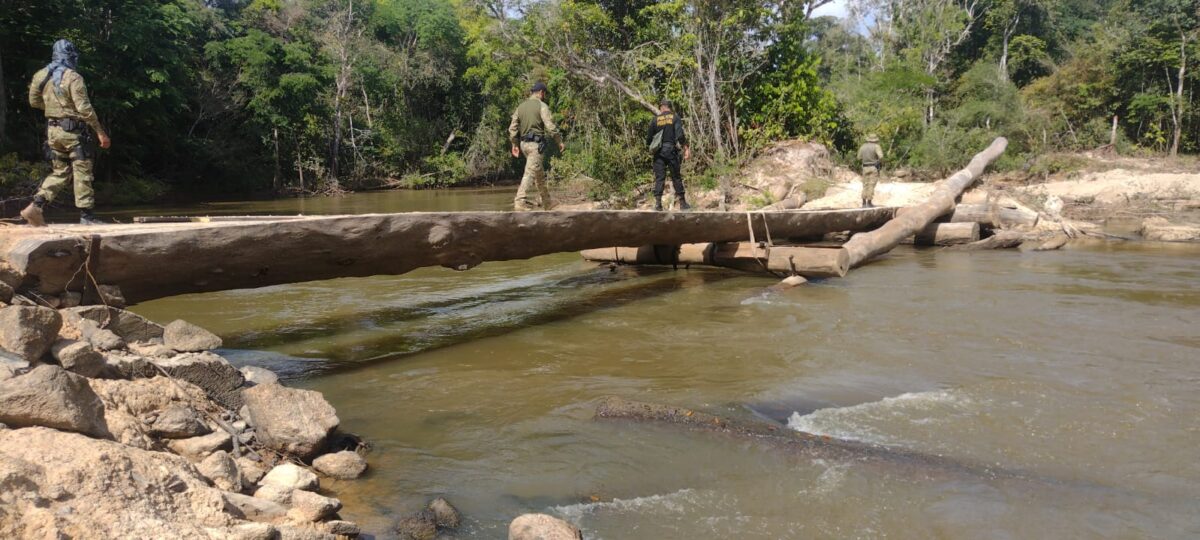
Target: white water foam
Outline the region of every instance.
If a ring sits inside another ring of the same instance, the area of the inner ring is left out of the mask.
[[[645,496],[628,499],[615,498],[608,501],[603,501],[557,506],[550,508],[556,513],[571,521],[571,517],[577,521],[588,515],[610,512],[629,512],[634,511],[643,512],[652,508],[655,513],[683,513],[689,504],[695,502],[695,490],[686,488],[670,493]]]
[[[820,409],[804,416],[794,412],[788,421],[788,426],[794,430],[844,439],[881,444],[894,444],[904,440],[891,434],[902,429],[902,424],[917,425],[928,425],[943,422],[952,417],[975,413],[978,409],[974,400],[961,392],[953,390],[938,390],[905,394],[876,401],[847,407]]]

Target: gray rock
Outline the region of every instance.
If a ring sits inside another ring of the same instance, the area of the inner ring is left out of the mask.
[[[30,363],[15,355],[4,351],[0,351],[0,381],[9,379],[16,376],[26,373],[30,368]]]
[[[164,359],[173,357],[179,354],[175,350],[162,344],[153,342],[138,342],[128,344],[128,349],[135,354],[149,358],[157,358]]]
[[[326,447],[333,432],[340,422],[334,409],[318,391],[286,388],[278,384],[261,384],[242,390],[242,396],[247,407],[249,423],[255,427],[259,442],[279,452],[297,456],[302,459],[308,459],[317,455]]]
[[[60,308],[71,308],[80,306],[82,302],[82,294],[77,292],[67,291],[60,295],[59,299],[60,301]]]
[[[273,540],[278,537],[279,532],[275,526],[269,523],[243,523],[233,526],[219,537],[229,540]],[[225,508],[230,508],[227,504]]]
[[[171,376],[191,383],[205,390],[210,397],[228,409],[237,410],[243,405],[240,389],[244,381],[242,373],[225,359],[215,354],[207,352],[199,353],[187,353],[164,359],[152,359],[153,362]]]
[[[333,478],[349,480],[360,477],[367,470],[367,463],[358,453],[351,451],[344,451],[322,455],[312,460],[313,468],[320,473]]]
[[[303,525],[282,525],[278,526],[279,540],[338,540],[336,536],[326,533],[320,529],[314,524],[305,524]]]
[[[14,294],[14,290],[11,286],[4,282],[0,280],[0,302],[4,302],[6,303],[11,302]]]
[[[159,412],[154,420],[148,423],[150,433],[158,437],[169,439],[184,439],[207,435],[211,430],[201,420],[198,413],[190,407],[179,405],[172,405]]]
[[[56,310],[43,307],[9,306],[0,309],[0,348],[15,354],[32,363],[37,361],[49,351],[50,347],[55,341],[62,326],[62,318]]]
[[[111,438],[105,422],[103,403],[87,383],[85,378],[68,372],[57,366],[41,365],[26,374],[0,382],[0,421],[14,428],[41,426],[80,433],[100,438]]]
[[[266,484],[259,487],[254,493],[254,497],[270,501],[285,506],[291,506],[292,494],[298,490],[284,486]]]
[[[260,483],[264,486],[273,486],[290,489],[309,490],[317,489],[319,485],[319,478],[310,471],[292,463],[284,463],[271,469],[262,479]]]
[[[167,325],[164,330],[164,345],[180,352],[199,352],[212,350],[221,347],[222,341],[220,337],[205,329],[182,320],[175,320]]]
[[[268,369],[255,366],[244,366],[239,369],[243,374],[246,386],[254,386],[260,384],[265,384],[278,383],[278,376],[272,371]]]
[[[235,461],[230,454],[224,451],[215,451],[197,465],[197,470],[205,477],[212,481],[215,486],[225,491],[238,492],[242,491],[242,478]]]
[[[70,340],[59,340],[50,348],[54,357],[64,369],[83,376],[93,378],[100,378],[106,376],[110,370],[103,355],[98,352],[87,342]]]
[[[287,514],[288,509],[282,505],[268,500],[235,493],[227,492],[221,494],[225,502],[225,509],[235,516],[252,521],[265,522],[271,522],[283,517]]]
[[[98,324],[103,324],[108,320],[108,329],[127,342],[145,342],[163,338],[163,327],[136,314],[122,309],[108,308],[101,306],[84,306],[62,310],[63,316],[69,324],[79,327],[76,321],[81,318],[90,320]]]
[[[232,448],[232,438],[229,434],[222,431],[217,431],[208,435],[184,439],[170,440],[166,445],[174,452],[195,461],[201,460],[217,450],[228,450]]]
[[[122,351],[112,351],[103,353],[106,363],[116,376],[129,380],[151,378],[160,375],[159,371],[151,361],[141,356]]]
[[[126,348],[126,342],[112,331],[100,328],[99,323],[88,319],[76,318],[72,321],[69,316],[65,321],[67,325],[71,326],[77,329],[80,335],[81,340],[88,342],[97,350],[102,351],[109,351]]]
[[[544,514],[525,514],[513,520],[510,524],[508,538],[510,540],[582,540],[582,533],[578,528],[560,519]]]
[[[306,491],[297,490],[292,493],[292,508],[287,514],[289,518],[299,521],[314,522],[320,521],[332,516],[342,508],[342,503],[338,499],[327,497]]]
[[[397,524],[396,529],[399,538],[406,540],[433,540],[437,535],[437,528],[436,517],[432,511],[428,509],[423,509],[415,514],[401,519]]]
[[[361,534],[361,529],[359,525],[350,521],[340,520],[330,520],[321,525],[325,532],[338,536],[354,538]]]
[[[240,457],[236,460],[239,469],[242,475],[242,481],[244,486],[252,486],[258,484],[265,475],[267,471],[264,465],[247,457]]]
[[[450,529],[457,528],[461,523],[461,517],[457,509],[445,499],[439,497],[430,502],[428,509],[433,512],[438,527]]]

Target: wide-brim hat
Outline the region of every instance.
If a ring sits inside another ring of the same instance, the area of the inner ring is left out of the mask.
[[[866,142],[873,143],[878,143],[879,139],[878,135],[873,134],[869,134],[866,138]]]

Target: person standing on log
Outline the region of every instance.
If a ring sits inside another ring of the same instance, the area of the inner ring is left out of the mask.
[[[681,120],[672,110],[672,103],[664,98],[659,105],[659,113],[651,120],[647,134],[647,144],[653,155],[653,168],[655,179],[653,190],[656,211],[663,211],[662,198],[664,193],[666,174],[670,172],[673,186],[679,209],[684,210],[691,209],[685,198],[685,189],[681,175],[682,160],[690,159],[691,153]]]
[[[529,211],[539,206],[544,210],[549,210],[551,205],[550,193],[546,184],[546,170],[543,166],[547,139],[553,139],[558,146],[560,152],[565,149],[561,135],[554,122],[549,108],[545,101],[547,93],[547,86],[539,81],[532,88],[529,98],[522,102],[513,113],[509,129],[512,156],[517,159],[523,153],[526,158],[524,173],[514,201],[514,210],[519,211]],[[534,188],[539,192],[540,204],[533,201],[529,194]]]
[[[52,171],[43,182],[32,203],[20,213],[27,223],[34,226],[45,226],[43,207],[65,189],[73,178],[75,203],[80,212],[80,223],[87,225],[99,223],[94,216],[93,167],[95,155],[93,130],[101,148],[110,148],[111,142],[91,104],[83,78],[76,70],[79,53],[73,42],[63,39],[53,45],[52,62],[34,75],[29,88],[28,97],[31,107],[44,110],[47,121],[46,155],[52,161]]]
[[[863,189],[862,194],[862,207],[873,207],[873,199],[875,188],[879,178],[884,152],[880,145],[878,136],[874,134],[869,134],[858,152],[858,157],[861,163]]]

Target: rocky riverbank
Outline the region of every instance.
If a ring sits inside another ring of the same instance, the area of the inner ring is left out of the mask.
[[[250,365],[238,368],[214,351],[223,345],[219,336],[181,320],[162,326],[126,310],[97,305],[51,309],[5,289],[0,291],[0,538],[165,538],[310,539],[358,538],[360,526],[340,518],[341,501],[322,493],[322,483],[357,478],[367,472],[366,447],[357,437],[340,430],[336,411],[319,392],[285,387],[271,371]],[[437,498],[425,511],[400,521],[394,532],[404,538],[431,539],[458,526],[461,517],[447,501]],[[523,516],[514,521],[511,538],[582,538],[577,528],[554,519]]]

